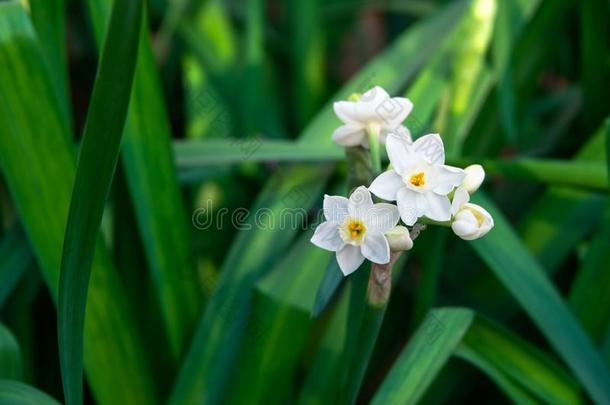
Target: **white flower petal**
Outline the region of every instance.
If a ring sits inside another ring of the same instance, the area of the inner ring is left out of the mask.
[[[393,170],[388,170],[375,178],[375,179],[369,187],[369,189],[373,194],[382,199],[388,201],[396,201],[396,195],[399,189],[405,187],[402,178]]]
[[[454,221],[451,225],[453,232],[463,240],[473,240],[478,238],[479,231],[477,225],[476,227],[476,222],[468,221]]]
[[[379,102],[375,110],[378,119],[382,127],[392,130],[395,128],[399,127],[406,118],[413,108],[413,104],[408,99],[399,97],[393,98],[387,97]]]
[[[364,257],[359,247],[347,244],[343,248],[337,251],[336,255],[337,261],[342,272],[346,276],[352,273],[359,268],[364,261]]]
[[[418,218],[416,200],[418,196],[418,193],[413,191],[406,188],[401,188],[397,194],[397,206],[402,220],[406,225],[410,226],[414,225]]]
[[[477,191],[483,182],[485,178],[485,172],[482,166],[478,164],[470,165],[464,169],[466,175],[462,183],[462,187],[464,187],[468,193],[472,194]]]
[[[348,214],[348,199],[344,197],[340,196],[334,196],[324,195],[323,210],[326,220],[338,224],[342,223]]]
[[[437,134],[427,134],[417,139],[413,144],[412,150],[427,162],[432,165],[440,165],[444,164],[445,156],[444,146],[441,137]]]
[[[386,150],[390,161],[394,170],[401,175],[410,170],[413,166],[417,165],[420,160],[412,151],[412,148],[410,142],[407,138],[398,136],[398,135],[392,133],[387,136],[386,143]]]
[[[411,133],[408,128],[402,125],[400,125],[392,129],[382,128],[380,135],[380,142],[385,145],[389,134],[394,134],[401,138],[406,140],[408,144],[413,144]]]
[[[435,166],[435,184],[433,190],[436,193],[442,195],[447,195],[454,187],[458,187],[462,182],[466,174],[463,169],[445,165]]]
[[[316,229],[310,241],[315,245],[323,249],[331,251],[338,251],[344,244],[340,236],[339,231],[338,225],[334,223],[328,222],[322,222]]]
[[[349,198],[348,207],[348,211],[350,216],[357,219],[364,218],[369,210],[373,207],[373,203],[371,195],[368,189],[364,186],[360,186],[353,192]]]
[[[361,121],[358,116],[356,110],[356,102],[346,101],[338,101],[333,104],[334,111],[338,118],[345,124],[360,125]]]
[[[425,215],[428,209],[428,201],[425,193],[416,193],[415,198],[415,202],[416,214],[418,218]]]
[[[411,238],[409,230],[405,226],[399,225],[388,232],[385,235],[391,250],[396,252],[401,251],[406,251],[412,249],[413,245],[413,241]]]
[[[470,203],[466,203],[462,207],[472,212],[476,212],[479,216],[483,218],[483,222],[479,226],[482,233],[481,236],[488,232],[492,227],[493,229],[494,223],[493,218],[489,212],[482,207],[476,204]]]
[[[381,264],[387,264],[390,259],[390,248],[387,239],[382,233],[373,231],[367,231],[365,235],[362,247],[362,254],[369,260],[374,263]]]
[[[368,233],[370,231],[385,233],[396,226],[400,218],[397,206],[392,204],[382,203],[377,203],[367,213],[365,219],[365,225]]]
[[[364,130],[361,126],[353,124],[347,124],[338,128],[334,131],[332,135],[332,139],[336,144],[347,147],[351,147],[361,145],[366,137],[366,134]]]
[[[452,215],[456,215],[457,212],[461,209],[462,205],[468,202],[470,197],[467,191],[463,187],[459,187],[455,190],[451,204],[451,211]]]
[[[433,193],[426,193],[424,194],[428,204],[426,208],[425,216],[435,221],[441,221],[439,222],[447,221],[451,219],[451,204],[447,196],[443,196]]]

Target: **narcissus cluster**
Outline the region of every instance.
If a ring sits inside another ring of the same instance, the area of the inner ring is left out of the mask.
[[[335,113],[343,123],[331,136],[338,145],[350,148],[357,147],[370,150],[374,168],[378,144],[385,145],[390,162],[388,170],[378,175],[370,184],[358,185],[348,198],[340,196],[325,196],[323,209],[326,221],[318,226],[311,240],[316,246],[336,253],[338,265],[345,276],[357,270],[366,258],[373,263],[383,265],[389,263],[391,253],[412,249],[413,243],[410,232],[419,224],[449,226],[456,235],[465,240],[473,240],[481,237],[491,230],[494,224],[492,217],[483,207],[469,202],[471,194],[479,188],[486,174],[480,165],[473,165],[464,169],[446,165],[444,145],[440,134],[427,134],[413,141],[410,132],[403,123],[414,106],[407,98],[391,98],[386,91],[379,87],[375,87],[362,95],[354,95],[347,101],[339,101],[334,104]],[[371,194],[391,203],[374,203]],[[400,220],[407,226],[399,225]]]

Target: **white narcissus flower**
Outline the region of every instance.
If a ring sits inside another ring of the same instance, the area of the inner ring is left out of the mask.
[[[452,204],[452,209],[453,219],[451,225],[452,229],[456,235],[465,240],[472,240],[480,238],[489,232],[494,227],[494,222],[489,212],[480,206],[475,204],[469,203],[469,195],[465,188],[459,187],[454,194]]]
[[[388,132],[398,133],[411,140],[410,131],[401,125],[413,108],[413,104],[409,99],[401,97],[391,98],[383,88],[376,86],[362,95],[355,101],[340,101],[334,103],[334,111],[344,125],[335,130],[332,136],[333,141],[342,146],[349,147],[361,145],[368,148],[369,144],[367,131],[371,132],[379,137],[380,142],[384,143]]]
[[[429,134],[417,139],[412,145],[408,140],[394,134],[390,134],[385,145],[393,168],[378,176],[370,186],[370,191],[378,197],[388,201],[396,201],[402,219],[405,224],[410,226],[423,216],[435,221],[445,222],[451,220],[451,204],[447,195],[456,187],[461,184],[465,176],[464,169],[444,165],[445,156],[443,142],[438,134]]]
[[[482,166],[478,164],[468,165],[464,170],[466,175],[461,185],[470,195],[477,191],[483,182],[485,178],[485,172]]]
[[[384,203],[374,204],[370,193],[366,187],[362,186],[356,189],[348,199],[340,196],[325,196],[323,210],[326,221],[317,227],[311,240],[312,243],[321,248],[336,252],[337,260],[342,273],[346,276],[357,270],[365,258],[376,264],[387,264],[390,260],[390,249],[388,241],[384,234],[393,228],[399,222],[399,214],[396,206]]]

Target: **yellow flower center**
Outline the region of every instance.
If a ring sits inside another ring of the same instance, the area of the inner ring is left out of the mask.
[[[425,185],[425,180],[424,178],[425,176],[423,172],[418,172],[420,173],[413,174],[410,178],[410,183],[416,187],[420,187]]]
[[[341,236],[344,242],[355,246],[359,246],[362,242],[364,236],[366,232],[366,228],[364,224],[361,220],[349,217],[348,217],[342,225],[341,224],[340,230]]]
[[[365,227],[363,223],[359,221],[355,220],[352,220],[348,225],[348,230],[350,235],[352,239],[358,240],[362,238],[365,232]]]

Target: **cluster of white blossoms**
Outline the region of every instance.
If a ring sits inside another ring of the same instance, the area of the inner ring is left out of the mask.
[[[335,112],[344,124],[333,133],[333,140],[341,146],[350,147],[361,146],[368,149],[373,141],[385,144],[391,167],[381,174],[367,187],[363,185],[359,187],[347,198],[340,196],[325,196],[323,210],[326,221],[318,226],[311,240],[317,247],[336,252],[338,265],[345,276],[358,269],[365,259],[381,265],[389,263],[391,252],[409,250],[414,246],[408,228],[399,224],[400,219],[407,227],[412,227],[418,222],[450,226],[455,234],[465,240],[472,240],[482,237],[494,226],[493,219],[484,208],[469,202],[471,194],[475,192],[483,182],[485,174],[481,165],[473,165],[463,169],[445,165],[445,152],[441,137],[437,134],[424,135],[413,142],[409,131],[402,124],[413,108],[413,104],[406,98],[391,98],[381,87],[375,87],[353,101],[341,101],[334,104]],[[397,204],[373,203],[371,193],[379,198]]]

